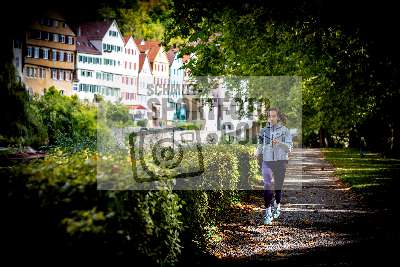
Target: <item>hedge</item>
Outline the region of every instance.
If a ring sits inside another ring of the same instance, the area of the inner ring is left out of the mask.
[[[57,149],[42,160],[36,160],[28,164],[14,166],[1,169],[3,188],[7,188],[7,208],[3,217],[6,224],[3,242],[11,251],[28,253],[33,257],[45,259],[50,256],[74,259],[82,257],[96,259],[125,259],[135,262],[139,260],[155,266],[172,266],[194,251],[203,251],[207,244],[210,230],[222,217],[232,202],[237,201],[238,193],[237,188],[240,176],[239,155],[248,153],[245,147],[222,145],[203,147],[205,171],[202,175],[200,182],[222,185],[215,190],[175,190],[171,187],[166,187],[162,190],[133,191],[97,190],[96,169],[98,154],[89,150],[84,150],[74,153],[70,153]],[[41,245],[37,247],[38,239]]]

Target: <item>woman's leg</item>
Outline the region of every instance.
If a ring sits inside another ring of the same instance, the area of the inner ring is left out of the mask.
[[[283,160],[281,161],[277,161],[276,168],[274,168],[275,189],[275,200],[278,205],[281,201],[282,195],[282,191],[285,175],[286,170],[288,162]]]
[[[272,185],[272,172],[271,163],[266,161],[263,161],[262,164],[262,173],[264,185],[264,195],[265,207],[268,208],[271,204],[273,196]]]

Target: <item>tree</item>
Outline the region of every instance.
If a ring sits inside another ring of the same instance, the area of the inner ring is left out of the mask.
[[[393,78],[382,87],[382,77],[376,77],[376,73],[383,70],[375,62],[381,56],[376,54],[376,44],[366,34],[362,24],[353,25],[344,19],[336,22],[325,11],[330,7],[319,1],[314,2],[298,1],[294,4],[283,1],[279,3],[264,3],[260,1],[222,2],[204,1],[200,4],[182,0],[172,2],[165,37],[165,43],[169,42],[170,38],[180,36],[189,40],[181,53],[193,53],[197,56],[186,65],[194,76],[202,76],[206,75],[269,76],[289,75],[302,77],[303,121],[303,133],[306,140],[317,132],[320,137],[320,145],[324,145],[324,140],[334,138],[343,144],[355,131],[377,114],[377,109],[385,107],[385,103],[390,103],[388,97],[378,97],[382,93],[398,98],[399,93],[393,94],[394,85]],[[385,112],[386,119],[397,120],[389,112]]]

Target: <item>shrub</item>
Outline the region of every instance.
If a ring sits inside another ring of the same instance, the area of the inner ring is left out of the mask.
[[[69,97],[61,95],[58,90],[51,86],[43,97],[36,96],[33,102],[37,112],[41,117],[41,119],[46,127],[49,140],[49,145],[54,146],[69,147],[73,147],[77,150],[83,147],[94,147],[96,139],[96,116],[97,111],[95,107],[80,103],[76,96]]]
[[[237,200],[237,188],[240,176],[238,155],[247,151],[245,147],[222,145],[203,147],[205,173],[200,176],[198,181],[202,187],[210,190],[191,190],[173,191],[171,187],[166,187],[162,190],[123,191],[111,190],[97,190],[96,169],[99,158],[98,154],[88,149],[72,153],[56,148],[45,159],[33,161],[31,163],[2,169],[3,187],[7,187],[7,198],[8,207],[4,215],[7,226],[7,235],[3,240],[12,248],[27,251],[40,257],[47,255],[72,259],[76,257],[97,258],[100,254],[102,259],[122,259],[146,262],[150,265],[164,266],[173,264],[182,259],[182,254],[189,257],[203,253],[209,242],[209,233],[225,214],[232,203]],[[195,154],[188,154],[186,163],[193,161]],[[41,247],[35,246],[37,240],[41,240]]]
[[[18,242],[23,250],[30,251],[39,255],[44,252],[60,256],[94,258],[101,254],[103,259],[107,257],[126,258],[132,260],[143,259],[151,265],[171,265],[176,262],[180,252],[179,235],[181,223],[179,210],[181,206],[179,198],[171,190],[149,191],[98,191],[96,187],[96,163],[97,155],[89,150],[84,150],[74,154],[67,154],[57,149],[53,154],[44,159],[22,166],[15,166],[3,175],[8,178],[7,186],[8,196],[7,202],[11,204],[7,220],[9,236],[5,239],[5,243],[20,235]],[[35,247],[36,240],[41,240],[42,246],[37,251]]]

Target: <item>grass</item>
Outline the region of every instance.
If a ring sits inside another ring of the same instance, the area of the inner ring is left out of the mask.
[[[326,159],[333,164],[336,169],[335,174],[354,191],[360,194],[372,205],[377,207],[388,206],[394,206],[398,202],[397,197],[400,196],[400,192],[399,188],[400,184],[398,176],[400,172],[400,159],[390,158],[384,158],[376,153],[367,153],[364,157],[360,157],[358,149],[348,149],[328,148],[322,150]]]

